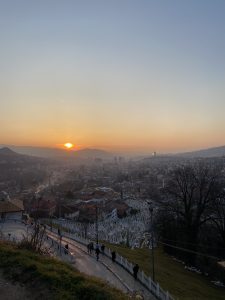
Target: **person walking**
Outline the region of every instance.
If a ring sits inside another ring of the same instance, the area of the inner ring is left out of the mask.
[[[133,275],[135,279],[136,281],[137,279],[137,275],[139,270],[139,266],[140,265],[136,264],[135,265],[133,268]]]
[[[58,235],[61,236],[61,231],[59,227],[58,230]]]
[[[116,252],[114,251],[111,252],[112,260],[114,263],[116,259]]]
[[[96,247],[95,254],[96,252],[96,256],[97,262],[99,260],[99,256],[100,252],[99,247]]]
[[[69,245],[67,243],[65,246],[65,252],[64,250],[65,254],[68,254],[69,249]]]
[[[93,242],[91,242],[89,248],[90,246],[90,255],[94,249],[94,245]]]

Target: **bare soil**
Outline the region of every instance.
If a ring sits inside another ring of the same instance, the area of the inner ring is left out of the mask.
[[[1,272],[0,274],[0,299],[3,300],[31,300],[32,298],[32,296],[30,292],[23,286],[17,283],[12,283],[5,279],[4,278]]]

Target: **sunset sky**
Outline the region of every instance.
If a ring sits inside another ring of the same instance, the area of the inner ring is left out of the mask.
[[[28,145],[57,147],[69,141],[79,148],[90,147],[111,150],[144,152],[151,151],[164,152],[197,149],[225,144],[225,0],[219,0],[117,0],[79,0],[42,0],[34,1],[0,0],[0,129],[0,144]]]

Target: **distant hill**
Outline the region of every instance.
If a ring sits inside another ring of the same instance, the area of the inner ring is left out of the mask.
[[[34,184],[40,182],[47,177],[45,169],[49,162],[47,159],[43,158],[19,154],[12,150],[7,147],[2,147],[4,148],[0,148],[0,182],[1,190],[9,191],[11,195],[16,195],[13,193],[17,193],[19,188],[28,188]]]
[[[74,151],[68,151],[63,149],[40,147],[22,146],[6,145],[0,145],[0,148],[3,147],[2,149],[7,149],[13,152],[14,151],[20,154],[39,157],[46,158],[68,158],[93,159],[95,158],[108,159],[114,156],[110,153],[106,151],[99,149],[90,149],[88,148],[80,150]]]
[[[91,149],[88,148],[80,150],[74,152],[74,155],[78,157],[89,158],[106,158],[104,159],[110,158],[114,155],[113,154],[103,150],[99,149]]]
[[[4,147],[0,149],[0,156],[16,156],[19,154],[13,151],[9,148],[8,147]]]
[[[2,147],[4,148],[0,148],[0,158],[1,168],[5,163],[9,168],[9,166],[13,166],[15,167],[19,165],[25,165],[34,163],[38,163],[44,160],[44,158],[36,157],[18,153],[7,147]]]
[[[177,154],[177,156],[188,157],[192,158],[197,157],[203,157],[207,158],[212,157],[220,157],[225,156],[225,146],[219,146],[221,147],[216,147],[205,149],[200,150],[196,151],[181,153]]]

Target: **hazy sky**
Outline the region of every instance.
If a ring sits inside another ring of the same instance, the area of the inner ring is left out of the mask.
[[[225,0],[135,0],[105,0],[75,1],[63,0],[13,1],[0,0],[0,144],[37,145],[54,147],[67,141],[72,142],[80,147],[98,147],[108,149],[147,151],[155,150],[160,152],[188,150],[225,144]]]

